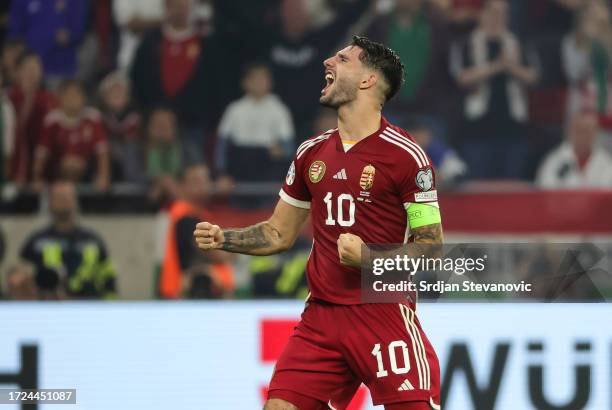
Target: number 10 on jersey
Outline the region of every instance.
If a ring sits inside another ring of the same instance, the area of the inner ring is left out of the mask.
[[[345,193],[338,195],[334,202],[332,192],[328,192],[324,198],[324,202],[327,208],[327,217],[325,223],[332,226],[337,225],[344,227],[351,227],[355,222],[355,202],[352,195]],[[348,201],[348,219],[344,214],[344,205],[345,201]],[[334,212],[334,206],[335,208],[335,215]]]

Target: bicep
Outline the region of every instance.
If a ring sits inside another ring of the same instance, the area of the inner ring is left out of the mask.
[[[290,246],[293,244],[300,233],[309,215],[310,211],[309,209],[294,206],[282,199],[280,199],[277,204],[273,214],[268,221],[280,234],[283,242]]]

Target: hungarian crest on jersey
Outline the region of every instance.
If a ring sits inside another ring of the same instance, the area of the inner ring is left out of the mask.
[[[309,169],[309,179],[310,179],[312,183],[317,183],[321,181],[325,173],[326,167],[325,163],[322,161],[316,161],[311,164],[311,165]]]
[[[368,190],[372,188],[374,182],[375,170],[374,166],[370,164],[368,164],[368,165],[364,167],[360,178],[360,187],[364,190]]]

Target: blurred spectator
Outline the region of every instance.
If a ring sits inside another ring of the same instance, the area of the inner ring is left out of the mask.
[[[17,75],[13,84],[8,93],[16,113],[17,124],[14,149],[10,165],[10,178],[21,186],[31,181],[32,166],[35,147],[42,133],[44,120],[55,104],[55,97],[44,88],[42,81],[42,67],[40,59],[37,55],[30,53],[24,53],[17,59]]]
[[[571,189],[612,188],[612,155],[598,142],[599,128],[596,114],[592,112],[579,112],[572,115],[568,127],[567,140],[549,154],[540,167],[537,178],[537,183],[540,187],[548,189]]]
[[[481,10],[486,0],[451,0],[450,11],[450,20],[454,30],[454,34],[458,35],[467,33],[473,29],[474,29],[478,22]]]
[[[160,107],[152,111],[149,117],[147,127],[147,143],[146,160],[147,176],[152,184],[150,192],[150,197],[157,202],[162,202],[169,199],[172,200],[178,197],[178,187],[175,179],[184,165],[177,121],[176,117],[173,111],[167,108]]]
[[[340,1],[336,2],[335,17],[321,25],[315,27],[307,12],[304,0],[285,0],[281,2],[280,17],[280,24],[276,26],[266,26],[251,28],[263,34],[264,38],[259,47],[265,46],[263,51],[270,63],[277,92],[281,99],[290,109],[294,120],[298,142],[309,137],[312,133],[312,126],[319,107],[320,90],[324,81],[322,61],[338,50],[339,44],[347,34],[348,28],[359,19],[370,4],[371,0]],[[251,29],[244,27],[244,34],[247,38]]]
[[[612,129],[612,108],[610,92],[610,76],[612,69],[610,62],[612,57],[612,25],[610,11],[605,3],[598,1],[593,1],[578,14],[576,26],[573,32],[564,37],[562,45],[563,67],[569,83],[568,118],[574,113],[587,108],[595,110],[600,114],[600,119],[603,126],[608,129]]]
[[[407,130],[417,143],[417,144],[423,148],[433,163],[436,173],[436,186],[441,189],[451,187],[462,181],[467,173],[467,166],[461,159],[454,150],[449,147],[438,137],[434,134],[433,130],[429,128],[427,124],[417,119],[413,119],[404,123],[403,127]]]
[[[2,54],[0,70],[4,80],[4,86],[12,86],[17,80],[17,73],[18,69],[17,65],[19,57],[25,52],[25,45],[22,40],[12,39],[5,42],[4,46],[1,49],[1,56]]]
[[[299,236],[292,249],[286,252],[279,254],[264,256],[251,256],[248,268],[252,278],[251,285],[251,289],[253,297],[258,298],[295,298],[305,300],[308,296],[308,287],[305,275],[306,266],[312,245],[312,241],[303,236]]]
[[[9,19],[9,29],[11,38],[23,39],[27,46],[42,58],[45,74],[48,80],[55,84],[63,78],[74,76],[77,69],[77,59],[76,55],[86,27],[87,6],[88,2],[81,0],[22,0],[11,2],[11,7]]]
[[[16,121],[14,108],[3,86],[3,79],[0,72],[0,188],[8,180],[9,172],[9,162],[12,156],[15,143]]]
[[[95,299],[116,297],[116,273],[110,261],[106,247],[103,241],[95,232],[79,226],[77,222],[77,199],[75,187],[72,183],[58,182],[51,186],[49,193],[49,209],[52,220],[49,226],[31,235],[22,247],[21,258],[34,266],[37,286],[41,292],[64,292],[71,298],[84,298]]]
[[[164,15],[164,0],[113,0],[113,12],[115,21],[119,28],[120,34],[120,42],[117,62],[120,69],[127,70],[133,59],[134,54],[144,34],[148,31],[157,28],[161,25],[162,19]]]
[[[528,119],[528,102],[525,89],[537,81],[538,75],[536,58],[533,52],[528,52],[507,28],[508,3],[504,0],[491,0],[484,6],[479,27],[472,33],[466,41],[456,45],[453,50],[451,68],[459,84],[467,93],[464,104],[464,125],[462,130],[461,153],[468,165],[472,178],[522,178],[524,169],[524,159],[526,155],[526,144],[524,139],[525,125]]]
[[[87,90],[95,90],[101,78],[116,68],[116,61],[119,39],[119,34],[113,16],[113,0],[95,0],[89,2],[88,12],[86,19],[86,29],[77,51],[77,70],[74,76],[82,81],[85,85]]]
[[[293,148],[294,130],[290,112],[278,97],[271,93],[272,83],[271,73],[266,65],[255,63],[246,69],[242,83],[245,94],[242,98],[230,104],[223,115],[219,129],[216,163],[220,172],[236,181],[245,182],[278,180],[283,174]]]
[[[211,95],[207,93],[208,83],[203,71],[203,55],[206,43],[189,18],[193,6],[190,0],[165,0],[164,21],[163,26],[148,33],[138,47],[130,73],[135,98],[143,108],[150,109],[161,104],[168,104],[179,116],[180,124],[184,131],[183,142],[185,157],[189,162],[198,162],[202,160],[205,143],[204,124],[208,109],[206,99]]]
[[[141,115],[132,105],[129,80],[121,72],[114,72],[105,77],[98,88],[101,99],[101,106],[102,118],[109,141],[113,180],[136,183],[141,182],[143,178],[143,159],[141,153]]]
[[[34,300],[38,299],[38,293],[36,285],[35,276],[31,269],[27,266],[23,265],[12,266],[7,272],[6,277],[6,293],[4,297],[9,300]]]
[[[228,263],[229,254],[219,251],[215,251],[204,253],[199,250],[193,239],[193,232],[197,223],[203,220],[209,220],[210,216],[207,212],[211,187],[210,175],[208,168],[202,165],[192,165],[182,171],[180,184],[181,197],[173,203],[168,212],[169,216],[169,222],[166,239],[166,247],[163,265],[160,276],[159,293],[163,298],[176,298],[180,296],[185,285],[188,289],[187,294],[194,298],[196,294],[213,296],[218,292],[233,292],[234,284],[232,267]],[[207,276],[212,280],[195,279],[202,276]]]
[[[2,229],[0,227],[0,268],[4,258],[6,249],[6,245],[4,233]]]
[[[58,90],[59,108],[50,112],[45,119],[43,131],[36,149],[33,170],[33,181],[35,189],[40,190],[44,181],[52,182],[58,179],[67,179],[74,182],[89,182],[93,181],[95,189],[102,191],[109,189],[110,177],[110,168],[107,138],[99,111],[86,105],[86,96],[82,86],[79,82],[72,80],[65,80],[60,85]]]
[[[368,36],[387,45],[398,53],[402,62],[406,68],[405,73],[405,83],[396,97],[388,105],[386,113],[390,118],[401,117],[405,111],[410,110],[412,114],[426,115],[430,116],[439,112],[450,85],[448,78],[448,34],[441,15],[438,9],[433,3],[423,0],[398,0],[392,10],[374,20],[367,32]],[[437,122],[441,121],[439,117],[432,120]]]
[[[8,17],[10,9],[10,1],[4,1],[0,3],[0,50],[4,46],[7,32],[8,30]]]

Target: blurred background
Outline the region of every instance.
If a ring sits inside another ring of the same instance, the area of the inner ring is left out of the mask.
[[[435,164],[447,242],[546,243],[610,243],[612,230],[612,15],[607,0],[7,0],[0,2],[0,300],[88,300],[71,304],[0,304],[0,315],[9,330],[1,344],[0,373],[5,366],[28,386],[70,387],[91,374],[82,366],[71,386],[57,386],[58,365],[47,364],[29,380],[22,360],[41,346],[53,346],[70,360],[94,360],[92,367],[117,364],[108,355],[129,363],[148,342],[148,330],[157,344],[145,353],[154,356],[164,327],[177,331],[166,339],[194,354],[202,337],[220,349],[235,338],[246,338],[250,346],[243,352],[258,370],[246,373],[264,385],[307,292],[304,270],[312,239],[308,228],[292,250],[277,256],[255,257],[198,252],[191,238],[195,222],[208,219],[222,226],[245,226],[268,217],[295,149],[304,140],[336,126],[335,113],[319,107],[318,98],[324,83],[322,61],[349,42],[353,34],[364,34],[397,50],[406,68],[405,86],[384,110],[386,118],[409,131]],[[470,352],[451,342],[446,318],[473,314],[475,326],[488,326],[499,316],[534,332],[508,335],[506,328],[453,329],[472,345],[476,369],[493,380],[504,352],[502,337],[536,337],[534,346],[519,339],[521,365],[529,363],[529,352],[543,353],[548,340],[564,341],[556,357],[563,357],[561,379],[544,382],[572,390],[572,351],[583,361],[586,346],[572,343],[582,335],[598,354],[609,354],[609,333],[590,339],[602,327],[585,320],[577,332],[557,335],[541,333],[558,317],[556,311],[529,305],[514,312],[441,304],[424,308],[424,324],[439,350],[444,365],[468,366]],[[610,370],[605,368],[584,404],[558,408],[537,395],[537,368],[532,380],[512,361],[512,382],[497,384],[506,399],[491,402],[492,392],[467,374],[462,387],[446,393],[468,399],[456,408],[472,408],[612,409]],[[563,258],[551,258],[544,247],[527,247],[533,253],[495,251],[501,267],[535,265],[534,271],[555,272]],[[117,343],[104,337],[124,333],[134,348],[91,356],[61,345],[69,333],[76,347],[84,343]],[[177,370],[161,384],[168,386],[185,372],[222,364],[186,360],[154,365]],[[226,300],[221,303],[151,304],[95,303],[91,300],[153,300]],[[611,289],[572,289],[573,300],[600,301]],[[219,316],[236,325],[231,335],[209,339]],[[95,396],[86,408],[122,407]],[[216,389],[229,397],[232,377],[225,374]],[[249,299],[292,299],[296,302],[228,302]],[[131,364],[143,374],[153,365],[143,359]],[[260,387],[252,387],[248,401],[260,404]],[[604,317],[612,312],[586,308],[583,314]],[[41,319],[42,312],[55,315],[57,328]],[[253,405],[219,404],[211,408],[257,408]],[[198,392],[201,379],[183,385],[189,392]],[[132,373],[115,384],[132,384]],[[597,355],[599,364],[612,361]]]

